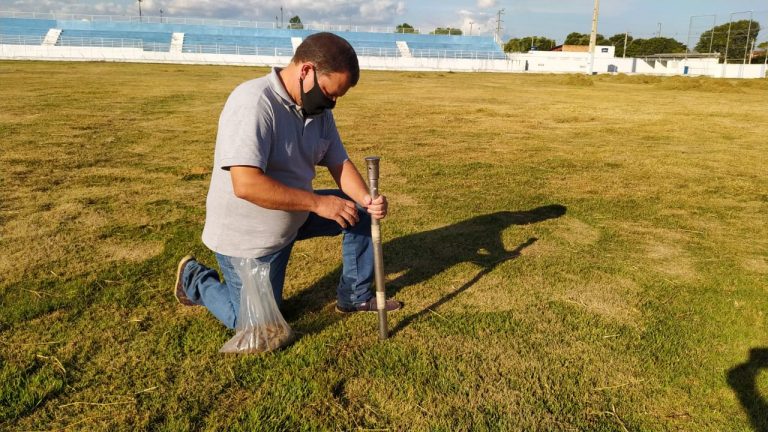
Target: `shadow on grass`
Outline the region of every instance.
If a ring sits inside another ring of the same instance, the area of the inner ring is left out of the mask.
[[[748,415],[752,426],[754,430],[759,432],[768,431],[768,402],[757,387],[757,377],[762,370],[768,369],[768,348],[756,348],[750,350],[749,360],[730,369],[727,375],[727,382],[732,387],[744,409]]]
[[[396,333],[431,309],[439,307],[470,287],[503,262],[516,258],[523,249],[538,241],[533,237],[512,250],[506,250],[502,240],[502,232],[512,225],[526,225],[560,217],[566,213],[566,207],[555,204],[517,212],[505,211],[479,216],[452,225],[402,237],[386,242],[383,246],[384,264],[387,274],[396,275],[386,286],[388,298],[394,295],[402,288],[420,283],[460,263],[473,263],[483,267],[480,273],[464,284],[426,309],[412,314],[390,331]],[[320,311],[327,304],[335,301],[335,290],[340,274],[340,266],[311,286],[284,302],[287,319],[295,319],[301,314]],[[316,331],[339,319],[335,317],[324,317],[330,321],[318,323],[305,330]],[[408,311],[407,304],[403,311]]]

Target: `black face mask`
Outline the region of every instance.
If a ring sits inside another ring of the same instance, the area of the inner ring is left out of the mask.
[[[303,89],[303,79],[300,78],[300,93],[302,105],[302,111],[305,116],[313,116],[321,113],[326,109],[333,109],[337,103],[325,95],[318,84],[316,69],[313,68],[314,78],[314,85],[306,94]]]

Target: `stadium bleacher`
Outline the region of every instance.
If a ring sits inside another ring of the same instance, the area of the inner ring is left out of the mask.
[[[4,18],[0,18],[0,42],[7,44],[16,44],[20,45],[35,44],[41,44],[49,29],[55,27],[56,21],[52,20],[38,19]]]
[[[151,22],[117,22],[80,19],[62,20],[17,18],[0,18],[0,43],[23,44],[41,44],[49,29],[58,29],[62,31],[55,44],[59,46],[91,46],[140,48],[147,51],[170,51],[173,33],[184,35],[181,53],[201,53],[290,56],[293,52],[292,39],[305,37],[318,31],[301,29],[259,28],[255,27]],[[333,31],[349,41],[360,56],[396,57],[401,56],[451,58],[504,59],[505,55],[492,36],[466,36],[361,32],[355,31]]]

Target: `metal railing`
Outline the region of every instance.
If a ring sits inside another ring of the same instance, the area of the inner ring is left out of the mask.
[[[282,47],[263,47],[253,46],[231,45],[220,44],[206,45],[199,44],[193,45],[184,44],[182,48],[182,53],[213,54],[255,55],[264,56],[284,56],[289,57],[293,56],[293,49]]]
[[[143,47],[144,51],[161,52],[170,52],[171,43],[146,42],[144,41]]]
[[[111,48],[144,48],[144,44],[143,40],[139,39],[108,38],[90,37],[78,37],[60,36],[56,44],[58,46],[92,47]]]
[[[489,51],[452,50],[426,49],[411,49],[411,56],[417,58],[436,58],[459,59],[463,59],[502,60],[508,58],[503,52]]]
[[[358,56],[390,57],[401,57],[402,55],[399,49],[395,48],[371,47],[359,47],[354,49]]]
[[[13,35],[6,35],[0,34],[0,45],[42,45],[45,38],[44,36]]]

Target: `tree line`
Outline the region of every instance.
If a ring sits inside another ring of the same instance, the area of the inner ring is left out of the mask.
[[[742,20],[721,25],[702,33],[694,49],[698,53],[719,53],[721,60],[725,58],[727,46],[728,60],[732,62],[740,60],[755,63],[763,63],[768,49],[768,41],[756,46],[755,42],[761,29],[758,21]],[[629,34],[621,33],[607,38],[601,34],[597,34],[597,45],[614,46],[617,57],[640,57],[658,54],[675,53],[685,53],[688,49],[686,45],[672,38],[663,37],[641,38],[635,38]],[[526,52],[534,50],[545,51],[553,49],[557,45],[554,40],[540,36],[528,36],[520,38],[510,38],[503,47],[505,52]],[[563,45],[589,45],[590,34],[573,32],[568,34]]]

